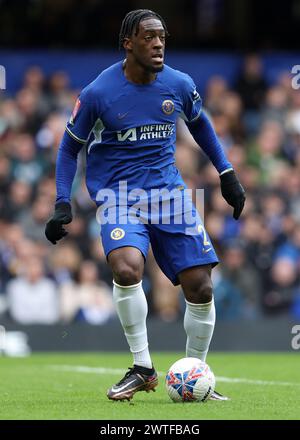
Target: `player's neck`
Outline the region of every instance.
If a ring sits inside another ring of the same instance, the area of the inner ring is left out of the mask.
[[[128,81],[129,81],[136,84],[150,84],[156,79],[157,73],[155,73],[147,71],[141,66],[126,59],[123,64],[123,66],[124,74]]]

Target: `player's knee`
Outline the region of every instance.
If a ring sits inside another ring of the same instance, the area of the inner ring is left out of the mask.
[[[184,291],[187,302],[188,301],[195,304],[203,304],[208,303],[212,301],[213,294],[212,281],[208,275],[192,281],[191,282],[186,290]]]
[[[117,267],[113,270],[113,273],[115,282],[122,286],[128,286],[136,284],[140,282],[142,276],[140,268],[138,265],[130,264],[130,265],[123,262]]]
[[[212,301],[213,293],[212,285],[211,280],[210,282],[206,284],[199,289],[198,300],[199,298],[199,304],[203,304],[208,303]]]
[[[110,253],[108,257],[108,261],[113,273],[114,281],[118,284],[122,286],[128,286],[136,284],[140,282],[143,275],[144,261],[143,257],[141,253],[138,249],[132,248],[119,248]]]

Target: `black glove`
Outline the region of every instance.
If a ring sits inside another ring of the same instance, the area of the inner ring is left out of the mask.
[[[72,220],[72,216],[71,205],[66,202],[62,202],[55,205],[55,210],[54,214],[51,219],[47,222],[45,230],[45,234],[47,238],[51,243],[56,244],[56,242],[68,234],[68,232],[61,226],[65,224],[69,224]]]
[[[233,216],[236,221],[239,217],[243,209],[246,197],[245,196],[245,191],[235,174],[234,170],[225,173],[220,176],[221,184],[221,189],[222,195],[228,204],[234,208]]]

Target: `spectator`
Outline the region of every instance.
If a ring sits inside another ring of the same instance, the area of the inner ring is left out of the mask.
[[[60,290],[61,300],[61,314],[62,318],[66,323],[74,320],[78,320],[97,325],[102,324],[114,316],[115,312],[112,299],[112,289],[107,286],[103,281],[99,281],[99,275],[97,269],[97,267],[93,261],[87,260],[80,266],[78,278],[78,283],[70,282],[62,285]]]
[[[9,189],[10,181],[10,173],[11,163],[9,159],[5,154],[1,153],[0,154],[0,193],[1,195],[7,193],[5,192]]]
[[[26,236],[27,237],[33,240],[40,241],[44,241],[44,227],[45,223],[51,215],[52,210],[51,205],[49,202],[49,197],[41,196],[35,200],[33,204],[32,209],[27,211],[20,220],[20,223]]]
[[[154,259],[152,251],[149,254],[148,268],[150,266],[150,274],[152,282],[152,296],[150,300],[150,304],[152,309],[156,315],[160,317],[163,321],[170,322],[175,320],[179,317],[180,309],[180,295],[184,295],[180,291],[179,286],[173,286],[166,276],[162,273]]]
[[[23,324],[52,324],[58,321],[59,313],[57,291],[56,287],[53,281],[45,277],[43,263],[39,258],[31,257],[24,262],[22,269],[22,274],[9,282],[7,286],[7,291],[10,316],[18,323]]]
[[[33,90],[35,92],[41,93],[43,90],[45,86],[45,76],[43,72],[39,66],[32,66],[25,72],[24,76],[23,87],[27,89]]]
[[[228,86],[226,82],[223,77],[219,76],[213,76],[208,81],[206,89],[205,104],[208,110],[213,113],[219,112],[221,109],[223,100],[228,90]]]
[[[251,165],[255,166],[259,169],[261,177],[261,183],[267,186],[271,174],[282,165],[284,158],[282,154],[282,145],[284,137],[284,133],[281,125],[275,121],[268,121],[262,126],[254,144],[248,146],[249,155],[248,160]]]
[[[37,156],[35,149],[34,138],[30,135],[25,133],[21,133],[16,138],[16,142],[14,146],[14,159],[12,165],[12,172],[13,178],[26,182],[30,184],[35,184],[42,177],[44,172],[45,172],[46,166],[42,158]]]
[[[42,107],[40,99],[40,95],[38,91],[26,88],[22,88],[17,94],[16,99],[17,108],[20,114],[21,120],[22,121],[20,125],[24,132],[27,132],[32,135],[36,133],[43,120],[45,116],[46,111]]]
[[[266,98],[265,103],[261,116],[263,121],[268,120],[273,120],[279,122],[283,126],[287,115],[288,101],[288,95],[286,91],[282,86],[276,85],[268,90],[266,94]]]
[[[241,293],[240,292],[233,283],[223,277],[220,271],[220,268],[217,267],[213,274],[212,278],[214,286],[214,296],[216,311],[219,320],[224,320],[228,321],[237,320],[242,317],[242,311],[241,307],[242,301]]]
[[[82,262],[82,256],[80,251],[75,243],[71,241],[66,241],[62,247],[55,247],[52,251],[51,255],[49,259],[49,269],[57,283],[60,284],[73,280],[75,275],[79,270],[80,266]]]
[[[284,312],[286,313],[289,311],[296,296],[299,291],[299,275],[297,270],[297,266],[293,260],[285,257],[281,257],[276,260],[271,271],[269,285],[263,299],[264,304],[268,313]]]
[[[5,204],[4,217],[10,221],[15,222],[19,221],[22,216],[26,215],[26,214],[30,208],[30,205],[32,193],[32,188],[30,184],[26,182],[15,180],[10,185],[8,194],[6,195]]]
[[[240,310],[240,316],[246,319],[254,319],[261,314],[261,305],[262,291],[261,280],[259,274],[247,259],[246,249],[243,244],[237,241],[233,241],[225,245],[225,250],[222,257],[222,265],[220,270],[222,275],[222,280],[233,285],[238,292],[238,298]]]
[[[259,111],[263,105],[265,93],[267,89],[267,85],[264,76],[262,62],[260,58],[255,54],[250,54],[245,58],[243,68],[237,81],[235,88],[242,100],[244,108],[245,108],[244,121],[246,128],[248,134],[256,133],[259,127],[260,119]]]
[[[70,107],[69,110],[72,110],[72,104],[70,98],[71,93],[69,89],[69,83],[70,81],[68,76],[64,71],[59,71],[53,73],[49,80],[48,89],[48,97],[50,104],[52,110],[55,111],[59,110],[63,110],[67,107]]]

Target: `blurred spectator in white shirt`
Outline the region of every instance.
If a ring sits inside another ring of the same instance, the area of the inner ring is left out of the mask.
[[[57,322],[59,318],[59,313],[57,291],[55,283],[44,275],[44,269],[43,262],[38,257],[31,257],[24,261],[23,274],[11,280],[7,285],[7,289],[9,312],[12,318],[17,322],[21,324],[51,324]]]

